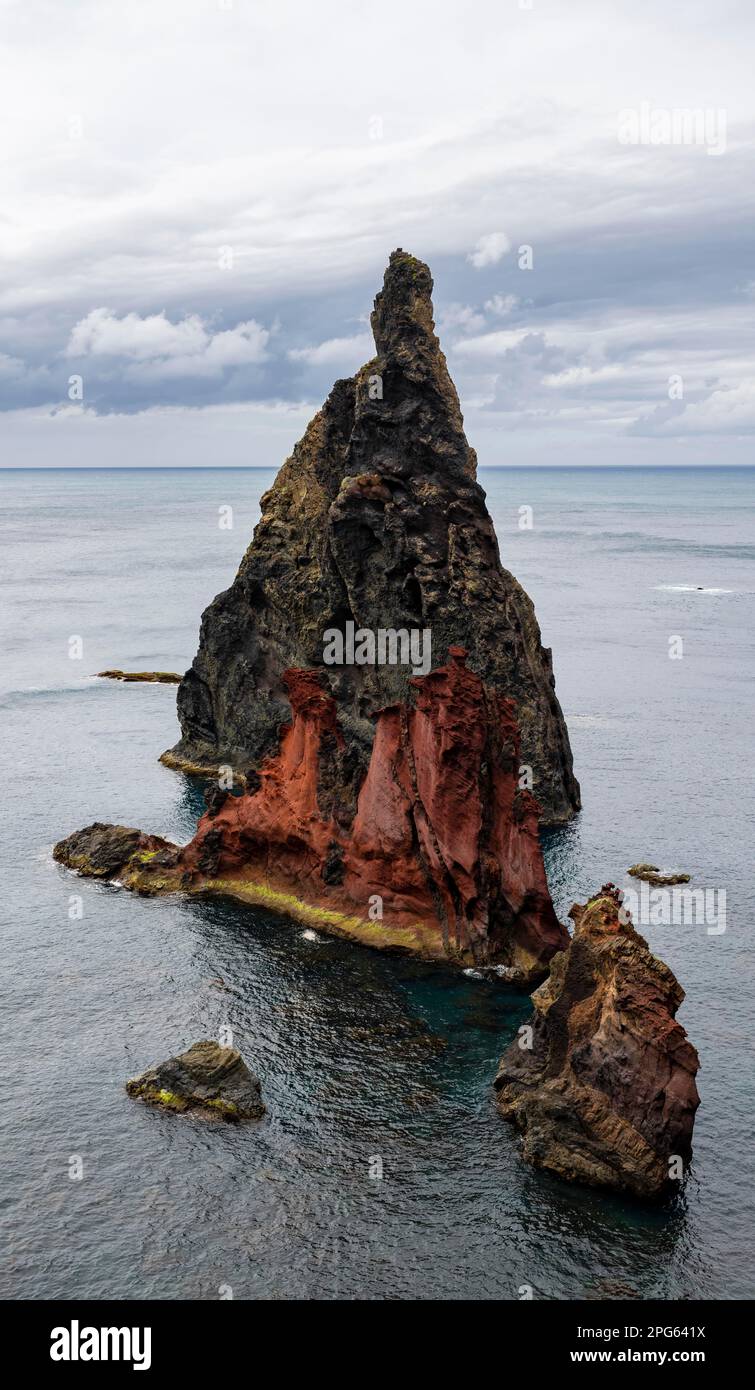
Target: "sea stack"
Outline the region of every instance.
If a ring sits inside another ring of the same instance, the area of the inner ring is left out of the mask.
[[[636,932],[613,885],[607,885],[593,899],[570,910],[576,927],[570,946],[552,959],[549,977],[533,994],[534,1016],[503,1057],[495,1083],[499,1111],[522,1131],[524,1159],[562,1178],[653,1199],[664,1197],[679,1184],[689,1161],[694,1120],[699,1101],[695,1078],[699,1067],[698,1055],[675,1016],[685,996],[671,969],[651,953],[645,940]]]
[[[93,824],[55,847],[58,861],[145,893],[174,891],[229,894],[370,945],[470,965],[494,967],[511,983],[530,990],[545,976],[551,956],[568,945],[568,934],[556,917],[547,887],[538,832],[543,807],[549,822],[564,822],[580,804],[567,734],[555,692],[550,652],[543,648],[531,601],[501,564],[494,529],[475,475],[476,459],[465,438],[458,399],[434,330],[428,267],[400,250],[393,253],[371,318],[378,355],[352,379],[338,382],[262,501],[262,517],[232,587],[216,599],[203,616],[199,653],[177,692],[183,739],[163,761],[187,771],[224,775],[207,790],[207,809],[191,842],[182,849],[128,827]]]
[[[291,716],[284,673],[292,669],[317,670],[336,703],[352,804],[367,773],[379,710],[408,701],[412,667],[396,662],[327,665],[323,654],[328,630],[429,632],[436,667],[454,644],[468,649],[468,666],[491,692],[515,700],[521,735],[521,757],[546,824],[565,823],[581,805],[567,732],[555,691],[550,649],[543,647],[531,599],[501,563],[495,532],[476,473],[476,456],[466,440],[458,398],[434,329],[429,267],[400,249],[393,253],[371,319],[377,355],[351,379],[338,381],[262,501],[262,516],[233,584],[203,614],[198,652],[177,693],[182,738],[162,761],[190,772],[212,772],[227,764],[241,775],[258,772],[264,759],[277,751],[280,725]]]

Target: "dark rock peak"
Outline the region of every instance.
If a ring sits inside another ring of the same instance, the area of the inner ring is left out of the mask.
[[[371,323],[378,358],[395,361],[412,372],[417,380],[423,368],[432,376],[433,359],[441,358],[445,369],[445,362],[435,330],[432,299],[433,281],[428,266],[399,248],[391,254],[384,278],[383,289],[376,295]]]
[[[524,762],[533,768],[534,790],[548,823],[565,822],[580,805],[567,734],[555,691],[549,650],[543,648],[531,600],[501,563],[494,528],[476,478],[476,456],[466,440],[458,398],[434,329],[429,267],[400,249],[392,254],[372,317],[377,355],[350,380],[338,381],[262,500],[262,515],[232,587],[218,596],[203,615],[198,654],[177,692],[182,739],[163,759],[170,765],[190,769],[229,762],[244,773],[276,750],[280,724],[290,715],[283,671],[321,667],[336,701],[340,722],[353,751],[354,797],[368,765],[376,711],[407,698],[411,670],[398,665],[326,666],[323,657],[323,632],[350,622],[367,629],[431,629],[433,650],[441,659],[451,645],[466,645],[471,668],[493,689],[517,701]]]
[[[432,298],[433,282],[428,266],[399,248],[391,253],[382,288],[376,296],[371,317],[371,324],[378,354],[387,356],[402,343],[409,347],[427,337],[437,345],[434,330]]]

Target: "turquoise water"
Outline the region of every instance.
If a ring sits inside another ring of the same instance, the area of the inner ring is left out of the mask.
[[[525,1283],[541,1298],[599,1297],[618,1281],[643,1297],[744,1299],[755,1294],[751,1126],[754,1109],[752,999],[755,893],[752,882],[755,474],[748,470],[483,470],[504,561],[531,593],[554,664],[585,802],[579,819],[546,839],[549,878],[559,912],[640,858],[692,872],[695,884],[727,889],[728,924],[721,937],[697,927],[656,927],[645,932],[688,991],[680,1016],[701,1055],[694,1163],[684,1193],[659,1211],[561,1184],[522,1165],[515,1133],[497,1117],[489,1087],[500,1055],[528,1010],[527,1001],[493,986],[328,940],[308,941],[297,925],[231,904],[150,901],[73,877],[51,862],[52,842],[93,819],[116,820],[186,840],[201,808],[201,790],[156,761],[176,737],[175,688],[94,682],[102,667],[184,670],[194,655],[201,609],[233,576],[273,476],[268,470],[0,472],[3,592],[2,651],[4,1059],[2,1230],[3,1297],[215,1298],[229,1284],[236,1298],[516,1298]],[[261,1078],[269,1112],[261,1125],[233,1130],[149,1111],[125,1096],[124,1079],[224,1026]],[[520,506],[534,508],[533,530],[518,529]],[[683,659],[668,659],[670,636],[683,637]],[[220,529],[218,508],[231,505],[235,527]],[[72,1155],[84,1163],[80,1181],[67,1176]],[[71,637],[82,639],[82,659],[69,656]],[[84,916],[68,917],[76,893]]]

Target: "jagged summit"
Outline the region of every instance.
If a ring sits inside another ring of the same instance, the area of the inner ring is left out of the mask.
[[[416,419],[418,440],[421,432],[434,443],[433,465],[446,471],[460,469],[474,477],[476,473],[476,453],[467,443],[458,396],[435,330],[432,299],[433,281],[428,266],[399,248],[391,254],[382,289],[376,296],[371,322],[377,356],[356,375],[358,397],[367,396],[367,404],[378,400],[381,407],[392,406],[392,410],[366,411],[361,400],[363,421],[371,425],[384,426],[386,421],[407,424]],[[380,375],[381,396],[376,396],[374,384],[370,393],[370,381],[376,373]]]
[[[430,375],[439,356],[445,369],[445,361],[435,331],[432,300],[433,280],[427,265],[399,248],[391,254],[384,278],[383,289],[376,295],[371,321],[377,356],[394,359],[407,370],[415,374],[424,366]]]
[[[493,689],[516,700],[524,762],[532,767],[534,792],[549,823],[565,822],[580,805],[567,733],[555,693],[550,652],[542,647],[532,602],[502,563],[484,492],[475,480],[476,456],[466,440],[458,397],[434,329],[431,273],[424,263],[400,249],[392,253],[372,316],[377,355],[351,379],[338,381],[262,500],[262,516],[232,586],[216,598],[203,615],[198,653],[177,692],[182,739],[163,759],[171,766],[209,769],[228,762],[244,774],[277,748],[280,723],[291,716],[282,673],[290,668],[320,668],[334,696],[350,755],[341,794],[352,807],[369,761],[377,711],[406,697],[412,669],[398,664],[327,666],[323,660],[324,631],[353,623],[358,629],[430,630],[435,665],[453,644],[468,647],[470,667]]]

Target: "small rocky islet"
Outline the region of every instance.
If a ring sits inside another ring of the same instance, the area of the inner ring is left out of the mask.
[[[698,1056],[674,1017],[684,992],[621,913],[611,884],[573,913],[574,936],[558,921],[548,889],[539,837],[540,825],[564,824],[581,806],[566,726],[555,692],[551,652],[542,646],[533,604],[502,563],[454,388],[434,329],[430,271],[400,249],[392,254],[372,317],[377,356],[350,380],[338,381],[262,501],[262,516],[233,584],[203,614],[197,657],[177,689],[181,739],[161,760],[170,767],[212,778],[231,772],[234,789],[212,781],[194,838],[184,847],[134,828],[96,822],[55,845],[55,859],[73,870],[144,893],[217,894],[268,907],[320,931],[495,977],[533,993],[532,1050],[509,1047],[495,1082],[499,1110],[522,1130],[524,1159],[564,1178],[656,1198],[664,1195],[690,1157]],[[432,636],[433,664],[421,675],[400,663],[326,665],[322,635],[349,624],[364,630],[420,630]],[[128,1083],[129,1092],[169,1109],[195,1109],[203,1103],[190,1050]],[[172,673],[108,673],[112,679],[174,680]]]
[[[172,672],[162,672],[158,671],[152,672],[145,671],[141,672],[126,672],[120,669],[109,669],[97,673],[97,678],[115,680],[127,683],[147,683],[170,684],[180,684],[182,679],[180,674]]]
[[[662,872],[657,865],[641,862],[630,867],[626,872],[631,876],[646,882],[655,887],[663,887],[677,885],[690,882],[692,876],[684,872]]]
[[[193,1111],[208,1117],[234,1123],[258,1119],[265,1113],[260,1081],[251,1073],[237,1050],[207,1039],[194,1044],[185,1052],[147,1069],[144,1073],[126,1083],[127,1094],[165,1110],[178,1113]]]

